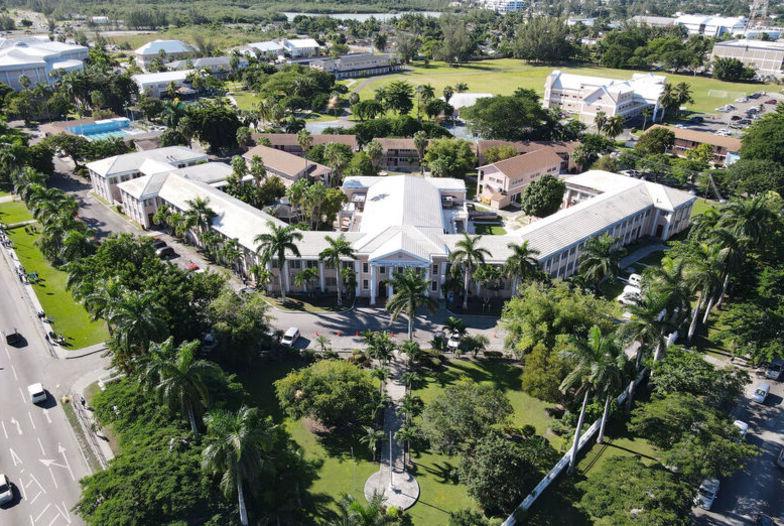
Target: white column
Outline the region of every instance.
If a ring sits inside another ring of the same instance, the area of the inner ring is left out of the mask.
[[[359,297],[361,292],[361,282],[362,282],[360,269],[361,271],[360,262],[356,260],[354,262],[354,268],[356,280],[355,293],[355,297]]]
[[[440,282],[442,285],[445,283],[446,279],[447,266],[448,262],[443,262],[439,264],[440,274],[439,278]]]
[[[657,226],[660,213],[659,209],[654,209],[652,216],[652,221],[651,230],[649,235],[651,236],[655,236],[655,234]]]
[[[427,266],[425,270],[425,280],[427,284],[427,292],[428,296],[431,295],[431,281],[430,277],[432,262],[427,265]]]
[[[376,278],[377,280],[376,273],[376,266],[372,264],[370,266],[370,304],[374,306],[376,299],[376,293],[377,285]]]
[[[663,231],[661,240],[667,240],[669,235],[670,228],[672,223],[672,219],[673,215],[668,213],[665,217],[666,222]]]
[[[391,267],[387,267],[387,298],[391,298],[394,292],[393,287],[391,283],[396,267],[389,266]]]
[[[284,279],[283,281],[286,292],[289,292],[290,288],[289,277],[289,269],[288,260],[285,260],[284,263],[283,269],[284,275]]]
[[[324,264],[323,260],[318,262],[319,278],[319,284],[321,292],[324,293],[325,291],[325,279]]]

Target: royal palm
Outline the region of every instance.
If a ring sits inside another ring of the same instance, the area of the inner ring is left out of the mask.
[[[393,276],[391,283],[394,293],[387,301],[386,307],[394,321],[402,313],[408,318],[408,338],[410,341],[413,337],[414,324],[416,313],[419,308],[424,307],[431,311],[435,311],[436,303],[428,294],[428,283],[415,268],[407,268]]]
[[[267,226],[269,232],[257,235],[254,240],[257,245],[257,252],[261,257],[262,261],[267,262],[275,258],[279,271],[278,275],[281,297],[285,300],[286,296],[283,276],[285,267],[286,255],[287,250],[297,257],[301,257],[296,242],[302,240],[302,234],[291,225],[283,226],[277,225],[271,221],[267,221]]]
[[[346,240],[345,236],[341,234],[338,238],[334,238],[328,235],[324,237],[329,246],[320,252],[319,257],[320,260],[329,262],[332,267],[336,269],[336,277],[337,299],[338,305],[342,304],[342,286],[341,259],[345,258],[350,259],[354,259],[355,255],[354,251],[350,243]]]
[[[462,267],[464,278],[464,288],[463,309],[468,310],[468,298],[470,282],[473,271],[481,264],[485,264],[485,258],[491,255],[489,251],[483,247],[477,246],[482,236],[470,236],[464,232],[463,237],[455,244],[455,248],[450,254],[449,258],[452,263],[460,265]]]

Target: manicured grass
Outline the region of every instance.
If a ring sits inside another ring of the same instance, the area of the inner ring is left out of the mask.
[[[33,219],[31,214],[22,201],[12,201],[8,202],[0,203],[0,223],[11,225]]]
[[[459,67],[453,67],[441,62],[434,62],[427,66],[419,64],[412,66],[410,71],[377,77],[364,84],[359,92],[361,98],[371,98],[377,88],[394,80],[406,80],[415,85],[429,83],[433,85],[439,95],[445,86],[463,82],[467,83],[471,92],[509,95],[519,88],[533,89],[541,95],[543,94],[545,77],[554,69],[572,73],[622,79],[629,79],[635,71],[596,67],[572,67],[534,66],[515,59],[498,59],[476,62]],[[766,88],[757,84],[730,83],[704,77],[663,73],[671,83],[685,82],[691,85],[695,102],[687,107],[690,111],[710,113],[717,107],[732,101],[741,96]]]
[[[703,214],[709,210],[716,209],[720,206],[718,203],[714,201],[702,198],[698,198],[695,202],[692,208],[691,218],[693,218],[702,214]]]
[[[474,224],[475,233],[479,235],[505,235],[507,232],[502,225],[486,224]]]
[[[28,233],[28,227],[9,230],[9,236],[13,243],[18,256],[26,271],[38,273],[39,281],[33,287],[46,314],[53,322],[54,330],[65,338],[67,347],[71,349],[80,349],[104,341],[108,338],[108,332],[104,321],[93,321],[82,305],[76,302],[66,288],[67,273],[54,268],[45,258],[36,245],[37,233]]]
[[[202,37],[204,41],[220,49],[225,49],[243,44],[267,39],[268,35],[263,32],[243,29],[222,24],[213,26],[202,25],[177,28],[173,27],[162,31],[131,35],[113,36],[107,39],[119,45],[127,44],[131,49],[135,49],[151,41],[158,39],[177,39],[182,40],[192,45],[196,44],[196,35]]]

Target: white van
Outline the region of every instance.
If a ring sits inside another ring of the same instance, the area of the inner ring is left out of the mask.
[[[289,347],[293,347],[295,343],[298,339],[300,335],[299,329],[295,327],[291,327],[286,330],[281,340],[282,344]]]

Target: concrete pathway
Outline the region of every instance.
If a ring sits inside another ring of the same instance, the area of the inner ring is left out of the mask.
[[[2,203],[11,202],[15,200],[15,196],[13,195],[6,195],[8,196],[4,196],[0,197],[0,203]]]
[[[395,433],[401,428],[403,422],[397,411],[400,401],[406,396],[406,388],[401,379],[402,374],[407,370],[407,360],[400,351],[395,350],[390,361],[390,377],[385,383],[385,390],[390,398],[391,402],[385,411],[383,428],[385,437],[381,451],[381,462],[379,471],[370,476],[365,485],[364,490],[365,497],[370,500],[375,493],[384,495],[386,505],[396,507],[402,510],[408,509],[416,503],[419,495],[419,486],[415,478],[405,470],[404,455],[405,451],[404,446],[394,438]]]
[[[642,247],[621,259],[620,264],[620,268],[623,270],[637,262],[654,253],[661,251],[667,250],[668,246],[662,243],[654,243]]]

